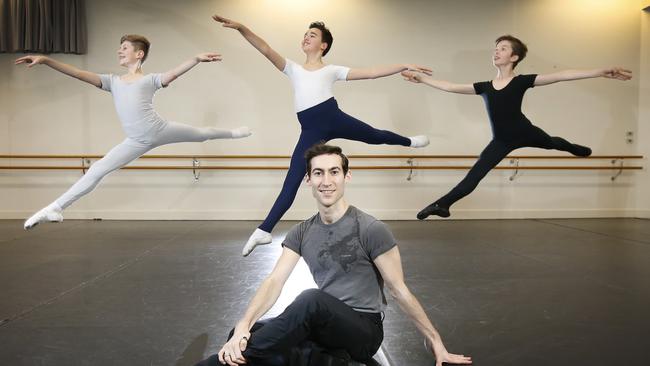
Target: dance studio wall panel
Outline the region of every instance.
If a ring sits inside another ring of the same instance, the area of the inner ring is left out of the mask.
[[[236,32],[214,23],[209,16],[215,12],[245,23],[286,57],[302,62],[299,44],[306,26],[313,20],[324,20],[334,33],[334,47],[324,61],[353,67],[404,62],[432,66],[436,77],[464,83],[491,79],[495,73],[490,60],[495,37],[510,32],[529,44],[529,56],[518,68],[519,73],[543,73],[570,68],[587,68],[620,65],[632,68],[635,78],[627,83],[597,78],[530,89],[523,104],[527,117],[550,133],[591,146],[596,154],[648,154],[648,31],[642,38],[641,10],[635,1],[604,0],[585,7],[586,1],[569,2],[560,0],[446,1],[333,0],[308,2],[283,0],[179,1],[116,0],[87,2],[88,55],[51,55],[56,59],[98,72],[120,72],[116,52],[121,34],[138,32],[149,37],[153,44],[145,72],[163,72],[199,52],[218,51],[224,55],[221,63],[201,64],[155,96],[157,113],[168,119],[198,126],[234,127],[249,124],[255,135],[243,140],[180,144],[157,149],[156,154],[289,154],[300,131],[294,111],[292,91],[288,80]],[[109,94],[40,66],[29,70],[12,65],[18,55],[0,54],[0,154],[103,154],[124,138]],[[66,218],[157,219],[262,219],[278,193],[285,173],[278,171],[203,172],[197,182],[188,171],[120,171],[106,178],[99,188],[66,211]],[[379,128],[394,130],[406,135],[429,134],[431,146],[418,150],[335,140],[349,154],[478,154],[491,138],[490,127],[481,97],[449,94],[406,82],[397,76],[375,80],[336,83],[335,93],[342,110]],[[511,171],[494,171],[481,183],[475,192],[454,206],[454,218],[649,216],[650,180],[645,172],[625,173],[612,183],[609,172],[527,171],[510,182]],[[348,189],[349,201],[384,219],[412,219],[419,209],[447,191],[464,176],[465,171],[421,171],[409,182],[405,172],[353,171],[353,180]],[[0,218],[23,218],[52,201],[79,177],[80,171],[0,171]],[[285,219],[301,219],[315,211],[308,189],[302,188]],[[561,154],[526,148],[518,154]],[[626,143],[626,131],[635,132],[635,143]]]
[[[650,144],[647,143],[650,139],[650,11],[647,10],[641,13],[641,53],[640,57],[639,88],[639,107],[638,134],[636,138],[639,149],[639,153],[646,156],[645,162],[650,155]],[[637,175],[636,192],[636,207],[638,211],[637,216],[641,217],[650,218],[650,172],[646,169]]]

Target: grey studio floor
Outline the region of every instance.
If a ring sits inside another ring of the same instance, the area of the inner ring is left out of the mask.
[[[269,272],[280,251],[279,241],[293,222],[282,222],[276,230],[277,240],[271,245],[259,248],[248,258],[240,257],[241,244],[255,226],[255,222],[193,221],[69,221],[59,224],[46,224],[26,233],[18,220],[0,220],[0,365],[192,365],[206,355],[216,352],[263,277]],[[438,328],[449,351],[472,355],[476,365],[650,365],[650,219],[556,219],[552,220],[470,220],[388,221],[400,245],[407,283]],[[384,349],[394,365],[434,365],[416,329],[391,299],[386,313]],[[307,285],[308,272],[303,267],[290,281],[280,303],[271,312],[276,314]]]

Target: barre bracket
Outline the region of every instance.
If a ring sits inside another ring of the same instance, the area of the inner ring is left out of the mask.
[[[613,176],[610,177],[611,181],[615,181],[622,173],[623,169],[622,168],[624,164],[624,159],[614,159],[610,161],[613,166],[616,166],[618,162],[618,169]]]
[[[410,167],[409,172],[409,173],[406,179],[407,181],[411,181],[414,175],[414,171],[413,168],[415,165],[414,160],[413,158],[409,158],[406,163]]]
[[[199,170],[200,166],[200,162],[197,158],[193,158],[192,162],[193,170],[192,170],[195,181],[198,181],[200,177],[200,173],[201,174]]]
[[[85,175],[87,170],[89,169],[92,162],[91,162],[90,158],[83,157],[82,156],[81,161],[82,174]]]
[[[519,159],[517,158],[512,158],[514,159],[510,159],[510,164],[514,169],[514,170],[513,174],[509,177],[509,181],[514,181],[519,172]]]

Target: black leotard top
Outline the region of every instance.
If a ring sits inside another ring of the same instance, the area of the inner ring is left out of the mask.
[[[525,75],[517,75],[502,89],[496,90],[491,81],[479,82],[473,84],[476,93],[482,96],[485,102],[491,124],[494,139],[505,140],[511,141],[521,137],[532,124],[521,111],[521,107],[524,94],[528,88],[534,87],[534,82],[536,78],[537,74],[529,74]]]

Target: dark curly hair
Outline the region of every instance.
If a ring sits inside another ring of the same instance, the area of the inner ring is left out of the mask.
[[[322,34],[321,41],[327,44],[327,48],[323,51],[323,56],[324,56],[328,53],[332,46],[333,42],[333,37],[330,31],[321,20],[316,22],[312,22],[309,26],[309,29],[314,28],[318,29],[320,30]]]

